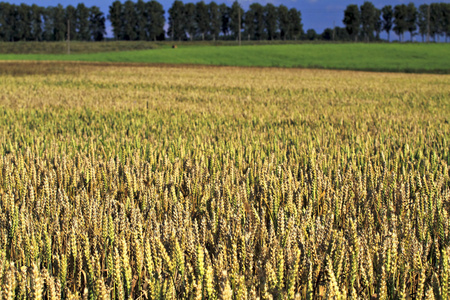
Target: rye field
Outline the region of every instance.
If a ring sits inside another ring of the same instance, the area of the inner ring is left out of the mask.
[[[52,62],[0,62],[0,288],[2,299],[432,299],[449,299],[450,278],[450,75],[442,75],[291,69]]]

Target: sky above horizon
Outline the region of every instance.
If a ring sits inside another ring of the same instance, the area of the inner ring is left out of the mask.
[[[311,28],[320,34],[326,28],[331,28],[335,26],[343,26],[342,20],[344,11],[347,5],[352,4],[362,5],[364,0],[351,1],[345,0],[276,0],[270,1],[264,0],[260,1],[248,0],[239,0],[239,2],[246,11],[250,4],[257,2],[263,4],[271,3],[277,6],[282,4],[290,8],[294,7],[301,11],[303,27],[305,31]],[[36,1],[30,0],[8,1],[2,0],[14,4],[26,3],[30,5],[35,4],[42,6],[54,6],[59,3],[64,6],[71,5],[75,5],[82,2],[89,6],[97,5],[107,16],[111,4],[115,0],[99,0],[95,1],[71,0],[61,0],[57,1],[51,0],[42,0]],[[386,5],[406,4],[412,2],[417,6],[426,3],[440,2],[443,0],[437,0],[433,1],[429,0],[414,1],[408,0],[373,0],[372,2],[377,8],[381,8]],[[166,13],[172,4],[174,0],[156,0],[162,4]],[[110,22],[107,20],[107,36],[112,37]],[[230,6],[234,0],[216,0],[217,3],[225,3]],[[199,2],[196,0],[186,1],[182,0],[184,3],[193,2]],[[210,0],[206,0],[205,3],[211,2]],[[392,33],[391,35],[394,39],[396,38]],[[126,0],[121,0],[122,4]]]

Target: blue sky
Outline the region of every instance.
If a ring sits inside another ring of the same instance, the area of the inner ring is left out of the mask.
[[[356,4],[361,5],[365,0],[352,1],[342,0],[276,0],[270,1],[264,0],[260,1],[248,0],[238,0],[245,10],[251,3],[258,2],[262,4],[271,3],[275,5],[283,4],[289,8],[295,7],[301,11],[305,31],[311,27],[320,33],[327,27],[333,27],[333,23],[337,26],[342,26],[343,12],[348,4]],[[107,15],[109,7],[114,0],[85,1],[79,0],[67,0],[53,1],[47,0],[33,1],[27,0],[17,1],[15,0],[11,1],[3,0],[3,1],[16,4],[24,3],[29,4],[35,3],[41,6],[53,6],[60,3],[64,6],[71,4],[75,5],[83,1],[88,6],[97,5]],[[440,2],[443,0],[428,1],[430,0],[412,1],[393,0],[389,1],[383,0],[373,0],[372,2],[376,7],[381,8],[385,5],[389,4],[393,6],[403,3],[413,2],[418,6],[424,3]],[[163,5],[166,12],[172,4],[174,0],[158,0]],[[225,3],[229,5],[235,0],[223,0],[225,1],[216,0],[217,3]],[[108,21],[107,26],[108,36],[111,36],[111,28]],[[188,1],[182,0],[184,2],[197,2],[197,0]],[[207,4],[211,0],[205,0]],[[121,0],[122,3],[126,0]]]

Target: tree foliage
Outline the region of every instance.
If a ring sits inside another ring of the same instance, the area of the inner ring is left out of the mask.
[[[390,41],[390,31],[392,30],[393,24],[394,13],[391,5],[387,5],[382,8],[382,17],[383,19],[382,23],[383,29],[388,35],[388,41]]]
[[[357,41],[359,32],[360,32],[361,19],[361,15],[359,9],[357,5],[348,5],[345,11],[344,12],[344,17],[343,22],[345,25],[347,31],[352,38],[356,41]]]
[[[147,2],[146,7],[147,5],[147,18],[146,27],[147,35],[149,39],[154,41],[159,40],[164,40],[164,30],[165,18],[164,16],[165,12],[162,5],[158,2],[154,0],[151,1]]]
[[[168,33],[172,40],[179,40],[184,39],[186,34],[184,30],[185,26],[185,7],[183,3],[183,2],[177,0],[175,1],[174,1],[171,7],[168,11],[169,15],[169,26]]]
[[[243,23],[244,11],[238,1],[234,1],[231,7],[229,17],[230,15],[230,30],[234,37],[238,39],[239,29],[239,24],[241,24],[241,29]]]
[[[399,36],[399,41],[403,41],[404,37],[404,33],[407,29],[408,28],[407,17],[407,7],[404,3],[400,5],[396,5],[394,8],[394,29],[395,33]]]
[[[303,27],[302,23],[301,12],[294,8],[289,9],[290,28],[289,35],[292,39],[297,40],[303,33]]]
[[[218,4],[216,2],[212,1],[208,6],[209,26],[209,31],[214,41],[218,38],[221,31],[221,24],[222,22],[220,8]]]
[[[289,11],[287,7],[281,4],[278,8],[278,23],[280,32],[280,36],[284,41],[288,37],[290,32],[291,26],[291,22],[289,14]]]
[[[105,21],[105,17],[104,15],[97,6],[94,6],[90,8],[89,24],[90,34],[91,36],[94,41],[100,41],[104,39],[104,35],[106,34]]]
[[[406,25],[407,29],[410,33],[410,41],[414,40],[413,39],[414,33],[416,31],[417,27],[417,20],[418,14],[417,9],[413,2],[411,2],[407,5],[406,14]]]
[[[361,19],[361,32],[365,41],[367,42],[374,39],[374,33],[376,25],[378,15],[377,14],[377,10],[371,2],[367,1],[360,7]]]
[[[269,3],[264,7],[264,14],[263,14],[265,21],[265,25],[267,34],[267,38],[270,40],[274,40],[276,37],[278,28],[277,19],[277,10],[276,8],[273,4]]]
[[[91,40],[91,35],[89,23],[89,8],[87,7],[82,3],[81,3],[77,5],[76,10],[76,23],[77,35],[80,40],[85,40],[83,41]],[[62,12],[63,8],[61,5],[60,9]],[[64,20],[61,20],[62,23],[65,23]]]
[[[197,28],[196,19],[196,7],[194,3],[186,3],[184,9],[184,29],[187,33],[189,36],[190,40],[193,40]]]
[[[195,8],[195,19],[199,35],[203,38],[201,39],[204,40],[207,33],[209,29],[209,18],[208,7],[205,3],[204,1],[200,1],[196,3]]]

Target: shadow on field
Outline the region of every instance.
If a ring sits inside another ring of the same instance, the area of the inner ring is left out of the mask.
[[[111,62],[84,62],[50,61],[0,61],[0,76],[4,75],[11,76],[51,75],[66,74],[79,75],[83,73],[89,72],[89,70],[98,70],[99,67],[103,68],[114,67],[142,67],[146,68],[150,67],[165,68],[178,68],[182,69],[187,68],[208,69],[227,68],[240,68],[242,67],[207,65],[185,64],[155,63],[133,63]],[[245,67],[248,68],[262,68],[260,67]]]
[[[270,68],[290,70],[312,69],[315,70],[326,70],[336,72],[347,72],[345,71],[360,72],[391,73],[408,73],[431,74],[449,74],[450,70],[438,70],[406,69],[401,70],[379,69],[374,69],[368,68],[355,70],[351,68],[328,68],[317,65],[313,65],[303,66],[299,65],[291,67],[275,66],[271,67],[259,66],[240,66],[218,65],[163,63],[122,62],[95,62],[73,61],[0,61],[0,76],[21,76],[44,75],[56,75],[60,74],[73,75],[80,75],[99,70],[99,68],[119,67],[150,68],[203,69],[265,69]]]
[[[18,76],[37,75],[35,74],[43,75],[66,74],[72,74],[76,75],[80,74],[81,70],[81,65],[77,63],[55,62],[0,62],[0,75]]]

